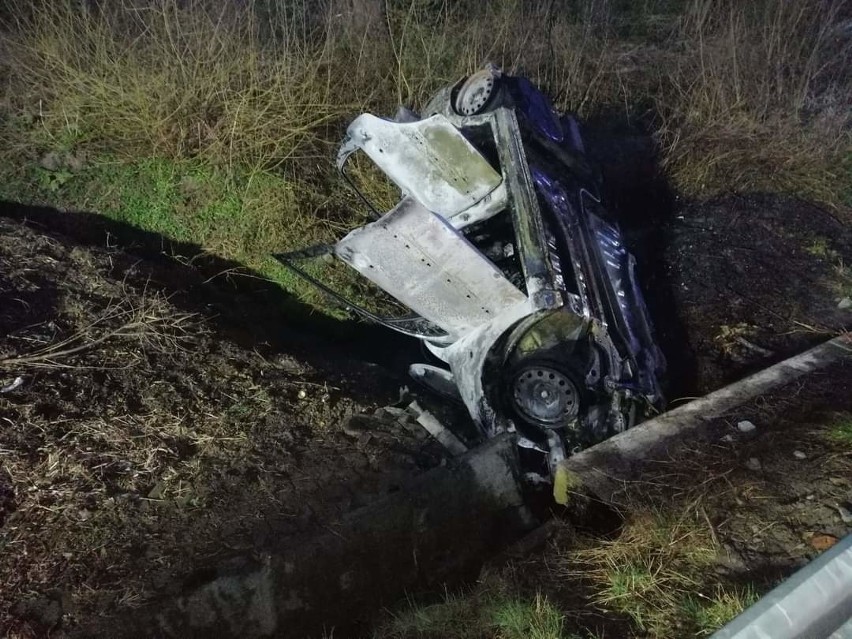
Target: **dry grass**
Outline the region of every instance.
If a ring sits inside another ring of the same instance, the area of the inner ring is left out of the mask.
[[[388,616],[387,620],[372,632],[373,639],[467,639],[473,638],[492,639],[576,639],[577,635],[564,633],[564,616],[545,596],[538,594],[529,598],[515,596],[510,593],[506,583],[497,574],[490,574],[473,593],[453,594],[447,592],[444,601],[425,606],[412,603],[409,608]]]
[[[569,10],[547,2],[450,3],[427,0],[359,0],[287,1],[151,0],[27,2],[16,0],[5,13],[0,35],[0,160],[0,197],[95,211],[239,261],[298,293],[306,302],[322,305],[321,297],[271,260],[269,254],[332,239],[364,220],[360,204],[334,175],[331,157],[347,122],[363,109],[389,115],[399,103],[419,109],[435,90],[490,61],[512,72],[523,72],[550,92],[559,108],[651,126],[673,184],[689,196],[732,190],[769,190],[796,193],[840,208],[852,201],[852,131],[846,101],[849,92],[852,45],[841,0],[718,2],[707,0],[647,0],[627,6],[608,0],[593,0]]]
[[[717,572],[726,554],[718,525],[720,518],[729,506],[721,505],[735,499],[736,494],[753,492],[756,488],[741,478],[732,482],[731,477],[737,470],[737,463],[726,448],[715,446],[693,448],[685,447],[673,458],[653,461],[637,481],[626,485],[619,503],[625,518],[618,536],[612,539],[579,536],[558,548],[554,571],[559,577],[589,587],[592,604],[605,614],[625,615],[640,631],[658,639],[707,636],[713,633],[757,600],[758,594],[749,584],[741,585]]]
[[[2,39],[8,121],[31,132],[22,137],[4,130],[14,150],[31,152],[34,139],[46,150],[79,148],[131,157],[198,158],[236,172],[284,168],[286,177],[316,182],[328,174],[329,152],[345,122],[361,109],[393,112],[397,103],[418,107],[435,89],[491,60],[510,70],[523,71],[552,91],[559,105],[586,115],[614,107],[629,117],[654,112],[666,160],[678,185],[689,192],[737,188],[779,188],[808,194],[824,201],[840,202],[845,175],[841,163],[850,148],[848,97],[852,43],[839,0],[729,2],[649,0],[627,10],[605,0],[596,0],[571,11],[546,3],[437,3],[424,0],[349,0],[223,3],[212,0],[123,0],[113,3],[62,2],[13,3]]]
[[[186,453],[211,444],[211,430],[196,420],[190,424],[182,416],[159,410],[142,413],[110,411],[100,416],[64,415],[58,405],[56,415],[43,403],[24,404],[0,398],[5,413],[2,428],[5,446],[0,451],[4,479],[15,495],[13,512],[5,519],[1,543],[4,550],[2,567],[6,600],[24,605],[28,598],[51,584],[94,578],[102,583],[100,599],[131,607],[141,602],[139,579],[133,579],[99,568],[97,576],[90,574],[93,565],[115,563],[133,536],[132,513],[141,500],[155,502],[166,500],[181,509],[199,507],[201,497],[191,481],[200,474],[199,458]],[[24,375],[26,392],[30,385],[49,386],[44,371],[71,370],[85,378],[84,370],[116,370],[141,365],[148,357],[168,358],[181,348],[190,316],[174,311],[160,294],[110,302],[99,316],[69,336],[26,353],[0,360],[0,367]],[[78,595],[77,602],[89,601],[93,594]]]
[[[850,70],[852,39],[845,35],[848,16],[843,14],[843,3],[827,1],[791,3],[768,0],[747,3],[694,0],[683,15],[676,35],[683,53],[676,62],[670,86],[658,100],[667,116],[662,129],[667,161],[679,186],[687,192],[704,192],[721,188],[738,189],[766,188],[804,193],[818,200],[837,203],[849,185],[848,155],[850,151],[850,115],[846,105],[852,77]]]
[[[116,342],[127,341],[138,344],[142,352],[169,353],[182,348],[182,340],[191,334],[203,330],[195,315],[177,312],[169,306],[167,299],[159,292],[149,293],[146,289],[139,298],[127,296],[111,300],[102,313],[93,319],[87,319],[84,325],[72,334],[19,354],[0,358],[0,370],[26,371],[35,368],[87,367],[83,364],[72,361],[75,357],[102,346],[110,346]],[[140,355],[135,353],[135,358],[124,358],[120,366],[128,367],[138,363]],[[115,366],[116,362],[100,361],[99,367]],[[28,346],[32,347],[31,342],[40,340],[30,338]]]
[[[619,503],[626,517],[618,536],[610,540],[580,537],[558,548],[557,575],[590,585],[594,604],[602,611],[627,615],[641,631],[660,639],[710,635],[757,600],[758,596],[777,582],[760,575],[760,567],[797,556],[803,561],[814,549],[805,543],[817,529],[834,526],[840,520],[819,517],[819,505],[805,514],[798,501],[833,502],[825,493],[840,485],[839,494],[845,493],[849,473],[848,462],[841,450],[851,441],[848,415],[834,412],[838,394],[826,390],[826,383],[844,385],[844,374],[835,372],[797,384],[734,411],[723,420],[728,427],[720,431],[731,437],[683,447],[667,457],[648,462],[636,481],[626,484]],[[745,416],[759,425],[754,439],[739,434],[734,425]],[[749,471],[746,462],[753,456],[762,463],[762,472]],[[794,461],[792,450],[807,451],[808,463]],[[764,560],[747,559],[750,552]]]
[[[325,122],[353,107],[333,102],[330,77],[322,71],[323,60],[296,39],[260,45],[261,30],[254,12],[237,10],[226,4],[166,1],[141,3],[103,3],[98,10],[86,10],[72,2],[40,3],[14,9],[13,34],[4,42],[10,68],[28,90],[19,96],[21,113],[34,117],[46,144],[60,148],[81,143],[87,148],[113,151],[133,157],[199,157],[229,166],[273,166],[290,157],[306,154],[315,143]]]
[[[349,415],[374,410],[388,401],[387,390],[375,370],[343,358],[339,349],[313,350],[311,362],[260,343],[251,349],[234,341],[234,324],[215,315],[228,288],[209,287],[190,277],[172,297],[153,292],[174,274],[167,262],[138,260],[114,249],[73,246],[18,223],[0,220],[0,300],[0,359],[0,582],[0,629],[11,638],[80,631],[81,626],[145,603],[198,568],[217,563],[222,554],[241,553],[266,543],[273,519],[275,535],[304,534],[320,521],[332,520],[350,507],[351,495],[380,496],[403,473],[416,472],[413,459],[401,454],[399,433],[356,443],[339,429]],[[267,299],[241,295],[244,314],[264,324]],[[116,632],[105,620],[107,636]],[[410,449],[419,456],[419,441]]]
[[[716,563],[718,547],[707,525],[694,519],[695,512],[678,513],[667,511],[639,510],[629,519],[618,538],[611,541],[591,543],[580,549],[565,551],[560,560],[560,574],[566,578],[587,580],[593,584],[595,604],[603,610],[628,615],[639,628],[655,637],[692,636],[703,631],[713,631],[747,606],[740,593],[732,590],[708,587],[708,574]],[[713,608],[736,608],[732,614],[714,625],[702,624],[701,614],[709,620],[719,615]]]

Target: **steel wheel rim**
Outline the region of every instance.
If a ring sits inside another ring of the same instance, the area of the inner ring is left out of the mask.
[[[579,395],[575,384],[563,373],[549,366],[536,365],[526,367],[517,373],[512,382],[511,391],[513,405],[521,417],[532,422],[554,427],[558,427],[577,415],[579,408]]]
[[[493,92],[495,83],[495,79],[492,73],[488,70],[484,70],[476,73],[469,77],[460,89],[456,98],[455,103],[456,108],[459,113],[466,116],[477,114],[485,107]]]

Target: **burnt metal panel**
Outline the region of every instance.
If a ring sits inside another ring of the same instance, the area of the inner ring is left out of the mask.
[[[421,316],[441,327],[452,337],[459,337],[488,322],[508,308],[524,303],[528,300],[493,264],[471,245],[469,241],[441,217],[431,212],[413,198],[405,198],[390,212],[377,221],[355,230],[336,245],[335,254],[357,271]]]
[[[342,169],[348,157],[361,148],[372,160],[405,194],[413,197],[430,210],[449,218],[479,202],[500,185],[501,177],[462,134],[443,115],[436,115],[421,121],[401,123],[383,119],[370,114],[362,114],[348,127],[348,137],[338,156],[338,167]]]
[[[511,109],[499,108],[492,113],[500,162],[508,192],[508,198],[521,260],[521,264],[527,284],[527,291],[536,309],[554,308],[561,304],[561,299],[554,287],[554,275],[546,254],[547,243],[540,209],[534,195],[533,185],[515,113]]]

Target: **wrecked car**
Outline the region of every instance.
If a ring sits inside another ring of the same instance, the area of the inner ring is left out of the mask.
[[[293,271],[369,319],[421,340],[437,360],[410,366],[411,376],[434,390],[461,400],[484,438],[508,431],[517,431],[520,446],[541,456],[549,468],[572,452],[627,429],[644,415],[661,407],[660,375],[665,367],[637,281],[634,258],[627,249],[618,224],[602,202],[600,179],[589,161],[577,119],[557,112],[547,97],[527,79],[504,74],[490,66],[437,93],[419,115],[402,108],[392,120],[364,113],[351,122],[337,158],[337,166],[371,208],[373,220],[332,244],[275,256]],[[390,317],[357,303],[310,271],[304,261],[332,255],[407,309]],[[398,201],[387,210],[375,205],[349,176],[350,159],[362,153],[397,187]]]

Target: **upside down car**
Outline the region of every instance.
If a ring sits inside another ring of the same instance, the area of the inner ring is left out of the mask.
[[[332,244],[275,256],[289,268],[369,319],[421,340],[436,359],[432,364],[414,363],[410,375],[433,389],[460,398],[484,439],[509,430],[517,433],[520,446],[539,455],[550,468],[573,451],[586,447],[633,426],[642,416],[661,407],[660,377],[665,367],[637,281],[634,258],[628,250],[617,222],[603,204],[601,180],[587,155],[579,121],[571,115],[557,113],[548,98],[527,79],[504,74],[492,65],[438,92],[419,115],[402,108],[392,120],[365,113],[353,120],[338,153],[338,168],[348,180],[348,162],[356,152],[365,154],[399,190],[399,200],[389,211],[373,207],[373,220]],[[332,255],[405,307],[406,312],[386,317],[360,306],[308,272],[304,260]]]

